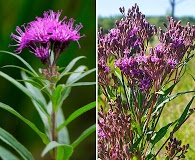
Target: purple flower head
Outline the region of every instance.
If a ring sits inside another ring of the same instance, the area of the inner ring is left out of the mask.
[[[151,87],[151,83],[152,81],[150,77],[148,75],[148,77],[144,79],[140,79],[139,82],[139,87],[141,91],[146,91]]]
[[[178,64],[176,60],[172,59],[168,59],[168,64],[170,68],[170,69],[174,69],[177,64]]]
[[[142,63],[147,63],[147,61],[148,57],[145,55],[141,56],[136,56],[135,58],[137,62],[141,64]]]
[[[125,49],[123,53],[126,55],[129,55],[130,51],[129,49]]]
[[[99,123],[101,124],[98,125],[98,136],[102,138],[106,138],[106,134],[104,132],[101,128],[100,125],[105,125],[103,124],[104,122],[103,121]]]
[[[136,66],[138,65],[137,61],[132,57],[128,58],[125,58],[119,59],[115,61],[115,67],[119,67],[121,70],[121,71],[125,72],[129,72],[130,70],[131,69]]]
[[[46,59],[47,59],[47,58],[49,55],[49,44],[43,44],[38,47],[32,47],[31,46],[33,45],[29,46],[32,48],[29,49],[31,49],[30,52],[35,54],[35,56],[43,61]]]
[[[154,47],[154,52],[159,58],[163,56],[164,52],[163,45],[164,44],[160,43],[158,45]]]
[[[140,38],[136,35],[138,31],[139,31],[137,27],[132,28],[129,32],[128,38],[129,44],[130,46],[134,48],[135,47],[141,44]]]
[[[118,29],[112,28],[114,29],[109,30],[109,32],[103,40],[104,42],[108,42],[109,43],[114,40],[117,40],[119,38],[120,30]]]
[[[178,47],[184,44],[183,43],[184,40],[180,37],[181,38],[174,38],[172,42],[174,47]]]
[[[26,25],[23,26],[24,30],[24,32],[20,27],[16,26],[16,31],[19,35],[16,35],[12,33],[11,35],[12,39],[19,43],[13,46],[17,46],[16,52],[20,53],[24,48],[29,47],[34,54],[39,58],[42,60],[46,59],[50,56],[49,49],[51,49],[57,54],[59,54],[65,50],[70,42],[73,41],[77,41],[77,43],[79,39],[85,35],[80,36],[79,30],[83,27],[81,23],[75,26],[77,27],[73,27],[74,23],[75,20],[71,18],[66,23],[66,17],[65,17],[61,20],[59,20],[61,13],[61,11],[55,12],[51,10],[44,12],[43,17],[36,17],[35,21],[30,22],[25,26]],[[45,43],[47,47],[42,47],[45,46]],[[48,49],[48,51],[45,50]]]
[[[129,33],[129,38],[130,38],[134,37],[137,32],[138,32],[138,28],[136,27],[135,27],[131,29]]]
[[[159,58],[155,56],[151,56],[151,58],[150,56],[151,62],[156,63],[160,62],[160,58]]]

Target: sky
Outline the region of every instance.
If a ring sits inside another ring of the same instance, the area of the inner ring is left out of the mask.
[[[170,13],[171,9],[169,2],[169,0],[97,0],[97,15],[103,17],[108,17],[117,15],[121,15],[119,11],[119,7],[123,7],[124,6],[126,10],[129,8],[130,8],[136,3],[137,3],[141,12],[147,16],[163,16],[167,14],[165,13]],[[186,16],[195,17],[195,0],[174,0],[179,3],[176,5],[175,12],[175,16],[178,17]]]

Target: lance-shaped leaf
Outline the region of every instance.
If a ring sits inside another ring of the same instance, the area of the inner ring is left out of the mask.
[[[96,102],[91,102],[93,103],[90,103],[80,108],[74,112],[68,117],[66,121],[57,128],[57,132],[59,132],[62,128],[68,124],[76,118],[87,111],[95,107],[96,106]]]
[[[80,143],[88,136],[96,130],[96,124],[95,124],[91,126],[82,133],[82,134],[70,145],[74,148]]]
[[[2,108],[7,111],[11,113],[20,119],[24,122],[37,133],[45,144],[47,144],[49,140],[48,139],[45,134],[40,131],[36,126],[36,125],[27,119],[22,116],[12,108],[9,106],[0,102],[0,108]]]
[[[69,145],[64,144],[60,144],[55,141],[51,141],[45,148],[42,153],[41,155],[42,157],[46,155],[44,154],[46,154],[51,150],[55,148],[56,148],[58,149],[59,147],[59,151],[56,153],[58,154],[57,156],[58,158],[56,159],[60,160],[59,158],[60,156],[60,158],[63,157],[63,160],[68,160],[72,154],[73,152],[73,147]]]
[[[17,81],[8,75],[0,71],[0,76],[1,76],[9,81],[13,84],[23,92],[29,97],[35,101],[38,105],[40,109],[45,115],[49,116],[45,107],[43,103],[40,98],[41,97],[36,96],[36,94],[34,94],[28,89],[21,84]]]
[[[11,52],[5,51],[0,51],[1,52],[12,55],[13,56],[20,60],[29,70],[37,76],[38,76],[38,75],[30,65],[31,64],[27,64],[29,63],[27,62],[22,58],[16,54]]]
[[[77,61],[83,58],[86,58],[84,56],[80,56],[75,58],[67,65],[67,66],[64,70],[60,75],[60,79],[61,78],[66,75],[68,74],[68,73],[73,67]]]
[[[6,131],[4,129],[0,128],[0,139],[11,147],[18,153],[19,153],[21,157],[25,160],[34,160],[34,159],[31,153],[20,143],[10,134]],[[1,151],[2,153],[2,150]]]
[[[0,158],[3,160],[19,160],[19,158],[18,158],[8,150],[5,148],[1,146],[0,147]]]

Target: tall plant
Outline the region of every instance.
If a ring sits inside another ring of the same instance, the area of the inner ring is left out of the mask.
[[[70,144],[68,132],[66,126],[76,118],[87,111],[95,107],[95,102],[90,103],[82,107],[75,111],[65,120],[62,108],[63,103],[69,96],[72,87],[81,86],[94,85],[96,82],[78,82],[79,80],[95,71],[95,69],[87,70],[86,66],[82,65],[73,70],[73,68],[77,62],[85,56],[81,56],[74,59],[65,67],[60,68],[57,66],[57,62],[61,55],[68,47],[71,41],[76,41],[80,47],[78,40],[84,36],[79,33],[80,29],[83,27],[82,24],[77,24],[74,28],[74,19],[67,20],[65,16],[61,21],[60,19],[61,11],[55,12],[51,10],[44,12],[43,17],[36,17],[36,19],[22,26],[22,28],[17,26],[16,29],[17,34],[11,34],[12,39],[18,43],[10,46],[16,46],[15,53],[20,53],[25,48],[29,48],[30,52],[34,54],[39,59],[40,59],[45,68],[40,70],[40,74],[36,71],[22,58],[18,55],[14,53],[4,51],[0,51],[9,54],[20,60],[25,66],[24,68],[20,66],[10,65],[4,67],[11,67],[18,68],[21,72],[22,80],[18,81],[0,70],[0,76],[9,81],[28,96],[31,100],[39,114],[42,120],[44,128],[43,127],[44,133],[33,123],[24,117],[11,107],[1,102],[0,103],[0,108],[3,108],[17,117],[27,124],[32,130],[38,134],[43,142],[46,146],[42,153],[42,157],[49,151],[53,160],[58,159],[68,159],[73,154],[74,148],[90,134],[95,131],[95,124],[84,131],[75,141]],[[7,160],[10,159],[22,159],[30,160],[34,159],[31,153],[23,146],[11,135],[6,131],[0,127],[0,139],[9,145],[19,153],[20,158],[17,158],[15,155],[3,148],[0,153],[0,157]],[[68,77],[66,83],[60,83],[63,81],[59,81],[64,77]]]
[[[181,146],[181,142],[173,138],[174,134],[190,116],[193,111],[189,109],[194,97],[190,101],[181,115],[177,120],[168,124],[158,130],[156,128],[166,103],[184,94],[190,93],[195,91],[189,91],[172,94],[174,88],[180,82],[182,77],[185,72],[185,67],[188,62],[193,56],[191,52],[194,48],[195,30],[189,23],[185,26],[181,26],[181,21],[176,21],[172,18],[168,16],[168,24],[164,23],[165,29],[157,28],[149,23],[140,11],[136,3],[132,8],[128,10],[126,14],[124,7],[119,9],[123,16],[121,20],[115,22],[115,27],[109,30],[106,35],[101,27],[98,35],[98,82],[99,86],[98,129],[98,157],[102,159],[114,159],[118,160],[131,159],[140,159],[138,160],[155,159],[168,140],[169,142],[167,147],[166,158],[169,159],[176,157],[180,158],[184,157],[189,145]],[[170,131],[169,137],[162,146],[156,152],[154,148],[159,140],[161,140],[168,131]],[[151,47],[150,40],[153,38],[157,39],[157,44]],[[170,132],[171,125],[173,128]]]

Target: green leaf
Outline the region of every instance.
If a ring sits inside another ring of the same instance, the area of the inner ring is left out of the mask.
[[[62,91],[61,96],[60,104],[59,105],[61,106],[63,102],[69,95],[71,91],[71,87],[68,87],[66,88]]]
[[[46,152],[47,153],[54,148],[59,147],[63,147],[64,151],[65,151],[64,160],[68,160],[71,155],[72,155],[73,151],[73,147],[69,145],[64,144],[60,144],[55,141],[51,141],[45,148],[42,153],[41,155],[42,157],[45,156]],[[61,154],[63,153],[60,148],[60,152],[59,150],[58,154]],[[59,155],[57,156],[58,158],[59,156]],[[61,156],[63,155],[60,155]]]
[[[64,160],[65,159],[64,155],[65,157],[65,151],[63,147],[61,146],[60,145],[57,149],[57,153],[56,160]]]
[[[36,94],[34,94],[31,92],[25,87],[17,81],[8,75],[0,71],[0,76],[1,76],[9,81],[22,91],[29,97],[35,101],[38,105],[41,111],[47,115],[48,116],[49,116],[45,107],[40,98],[41,97],[36,96]]]
[[[22,116],[12,108],[9,106],[0,102],[0,108],[2,108],[7,111],[11,113],[20,119],[24,122],[37,133],[45,144],[47,144],[49,141],[45,134],[40,131],[36,126],[37,125],[35,125],[27,119]]]
[[[170,127],[176,123],[176,121],[174,122],[172,122],[163,127],[152,137],[151,142],[153,146],[160,140],[162,139],[167,132],[167,131]]]
[[[8,65],[1,67],[4,68],[8,68],[6,67],[12,68],[16,68],[20,69],[20,70],[30,74],[31,76],[36,77],[36,75],[32,72],[22,67],[13,65]]]
[[[69,135],[68,131],[66,127],[67,126],[63,127],[63,129],[61,129],[58,133],[58,142],[61,143],[66,144],[70,144]],[[65,120],[65,119],[62,108],[59,108],[57,112],[56,120],[57,126],[58,128]]]
[[[1,146],[0,147],[0,158],[3,160],[19,160],[19,158],[18,158],[13,154],[5,148]]]
[[[13,52],[4,51],[0,51],[0,52],[9,54],[19,59],[29,70],[37,76],[38,76],[38,75],[30,65],[22,58],[16,54],[12,53]]]
[[[51,97],[51,95],[49,91],[47,91],[49,90],[45,88],[47,87],[44,87],[39,83],[35,81],[32,80],[32,79],[29,79],[25,80],[18,80],[18,82],[25,82],[26,87],[28,82],[30,84],[35,88],[36,88],[40,91],[46,92],[45,93],[49,96],[47,97]],[[27,88],[31,91],[28,87]]]
[[[156,106],[154,112],[153,110],[153,114],[154,114],[158,111],[168,102],[178,97],[179,96],[189,93],[191,93],[195,92],[195,91],[187,91],[185,92],[181,92],[174,94],[166,96],[160,97],[155,105]]]
[[[189,109],[195,97],[194,95],[192,98],[185,108],[182,114],[178,120],[177,119],[177,124],[175,125],[174,129],[183,123],[185,119],[188,114]]]
[[[74,148],[88,136],[96,130],[96,124],[93,125],[84,131],[84,132],[70,145]]]
[[[47,88],[45,83],[42,81],[46,80],[41,78],[42,77],[34,77],[32,78],[32,77],[26,76],[28,75],[24,72],[21,72],[22,79],[24,80],[21,80],[25,82],[25,86],[33,93],[34,93],[36,96],[38,91],[39,93],[37,94],[39,94],[38,98],[41,94],[41,98],[44,99],[42,94],[41,91],[45,92],[48,96],[49,98],[51,95],[51,91]],[[37,80],[38,80],[42,83],[39,83],[36,81],[34,81]],[[34,79],[33,78],[34,78],[36,79],[34,80]],[[32,85],[29,85],[30,84]],[[45,103],[45,100],[44,101]]]
[[[10,134],[6,131],[4,129],[0,128],[0,139],[4,142],[10,146],[14,149],[15,149],[15,151],[19,153],[24,160],[34,160],[34,159],[31,153],[20,143]]]
[[[81,74],[82,76],[82,74],[87,67],[83,65],[80,66],[73,71],[74,73],[71,74],[68,78],[66,84],[71,84],[77,81],[74,80],[77,79],[77,76],[78,78]]]
[[[52,106],[53,110],[57,111],[57,110],[60,106],[59,107],[61,96],[61,94],[64,89],[65,85],[63,84],[59,84],[61,85],[58,85],[52,95]]]
[[[84,56],[80,56],[78,57],[77,57],[71,61],[60,75],[60,79],[64,76],[70,71],[77,61],[83,58],[86,58]]]
[[[138,139],[129,150],[131,153],[136,147],[137,149],[137,147],[142,139],[143,137],[143,133]]]
[[[66,85],[68,85],[72,84],[77,81],[91,73],[95,71],[96,69],[95,68],[87,71],[85,73],[84,71],[86,68],[86,66],[80,66],[73,72],[77,72],[72,74],[71,74],[68,79],[66,83]]]
[[[49,138],[50,136],[50,128],[48,118],[40,109],[39,105],[32,99],[31,99],[34,106],[37,111],[38,112],[43,123],[45,128],[45,132]],[[46,108],[48,109],[48,106],[45,99],[45,98],[39,89],[38,89],[32,85],[32,84],[25,81],[24,81],[27,88],[33,93],[37,96],[38,96],[41,101],[44,105],[45,106],[47,106]],[[27,73],[23,72],[21,74],[23,79],[26,80],[30,78],[25,74]],[[47,111],[48,113],[50,112],[48,111]]]
[[[79,83],[75,83],[68,85],[66,85],[65,88],[69,87],[82,86],[91,85],[95,85],[97,83],[95,82],[77,82]]]
[[[74,112],[68,117],[66,121],[57,128],[56,132],[59,132],[62,128],[68,124],[73,120],[82,114],[91,109],[95,107],[96,106],[96,102],[92,102],[80,108]]]

